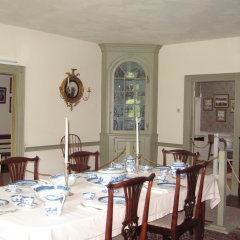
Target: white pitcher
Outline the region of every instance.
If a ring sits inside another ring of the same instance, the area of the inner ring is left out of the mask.
[[[47,216],[57,216],[61,215],[63,207],[63,205],[66,197],[63,193],[63,195],[47,195],[46,197],[45,208],[45,212]]]

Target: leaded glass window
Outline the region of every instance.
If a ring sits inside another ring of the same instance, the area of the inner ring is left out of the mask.
[[[131,61],[127,61],[118,66],[114,74],[114,108],[113,129],[118,131],[125,130],[123,131],[129,130],[127,131],[135,130],[135,118],[138,117],[140,118],[139,129],[141,130],[145,130],[145,108],[146,100],[145,91],[146,77],[144,69],[136,62]]]

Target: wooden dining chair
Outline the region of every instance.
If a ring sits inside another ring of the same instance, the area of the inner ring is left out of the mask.
[[[30,162],[34,162],[34,180],[38,180],[39,178],[38,173],[38,169],[39,157],[37,156],[33,158],[23,157],[13,157],[0,161],[0,165],[3,166],[3,165],[7,165],[9,172],[9,174],[10,182],[14,182],[20,180],[24,180],[26,169],[27,163]],[[2,175],[0,178],[0,184],[2,187],[3,182],[2,181]]]
[[[163,157],[163,166],[166,166],[167,162],[167,155],[170,154],[173,156],[174,160],[174,161],[179,160],[180,160],[185,163],[191,159],[191,164],[189,165],[195,165],[198,159],[199,155],[199,152],[195,153],[185,150],[180,149],[168,150],[162,149]]]
[[[69,173],[71,173],[71,171],[76,171],[73,169],[76,169],[76,166],[74,166],[74,161],[70,156],[72,153],[82,151],[82,144],[81,140],[79,136],[75,134],[68,134],[68,149],[69,163]],[[63,157],[65,157],[65,137],[64,135],[61,139],[60,144],[61,149],[63,154]]]
[[[202,202],[202,196],[206,165],[207,165],[207,162],[201,164],[197,164],[183,170],[176,170],[176,185],[173,205],[173,209],[172,213],[162,218],[149,223],[147,229],[150,232],[163,235],[163,240],[168,239],[175,240],[179,239],[182,234],[188,231],[192,234],[195,233],[195,237],[194,239],[198,240],[203,239],[204,232],[205,210],[205,202]],[[180,192],[184,190],[185,188],[186,194],[184,204],[183,211],[179,212],[179,202]],[[181,181],[180,174],[186,174],[187,182],[187,189],[181,185]],[[198,180],[200,174],[200,178],[198,182]]]
[[[99,153],[98,151],[94,152],[84,151],[73,152],[69,157],[70,160],[71,158],[71,162],[69,164],[69,169],[70,171],[74,171],[78,173],[83,172],[90,169],[90,166],[88,166],[89,160],[91,156],[94,156],[95,158],[95,170],[98,170],[99,167],[98,162],[99,157]]]
[[[139,232],[140,231],[140,240],[146,239],[146,235],[148,216],[150,197],[153,179],[154,179],[155,175],[153,172],[149,177],[138,177],[115,184],[111,183],[108,184],[108,203],[107,216],[105,236],[105,240],[109,240],[112,239],[112,234],[113,212],[113,197],[114,189],[123,188],[126,204],[125,216],[124,220],[122,224],[121,234],[125,240],[136,239]],[[139,217],[137,216],[138,206],[140,196],[143,184],[148,180],[148,185],[146,193],[144,209],[143,210],[143,216],[142,220],[141,231],[139,228],[138,223]]]

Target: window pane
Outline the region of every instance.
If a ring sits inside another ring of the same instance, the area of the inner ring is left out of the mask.
[[[123,119],[121,118],[116,118],[118,119],[114,119],[114,130],[123,130]]]
[[[114,91],[124,91],[124,79],[115,79],[114,87]]]
[[[115,77],[119,77],[123,78],[124,76],[124,74],[123,70],[119,67],[118,67],[115,72]]]
[[[124,104],[124,93],[122,92],[115,92],[114,97],[114,104]]]
[[[135,119],[125,119],[124,124],[124,130],[135,130]]]
[[[122,105],[115,105],[114,108],[114,117],[123,117],[124,106]]]

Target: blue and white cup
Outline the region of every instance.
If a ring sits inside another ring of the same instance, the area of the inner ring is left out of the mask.
[[[61,194],[63,195],[48,195],[44,198],[46,198],[45,207],[45,212],[47,216],[60,216],[62,212],[65,199],[66,198],[65,195]]]
[[[32,196],[24,196],[23,195],[22,202],[26,207],[29,207],[33,205],[34,201],[34,197]]]
[[[17,185],[15,184],[8,184],[8,188],[10,192],[15,193],[17,190]]]
[[[22,202],[23,198],[23,195],[19,194],[16,194],[11,196],[11,200],[14,204],[18,205],[17,204]]]

